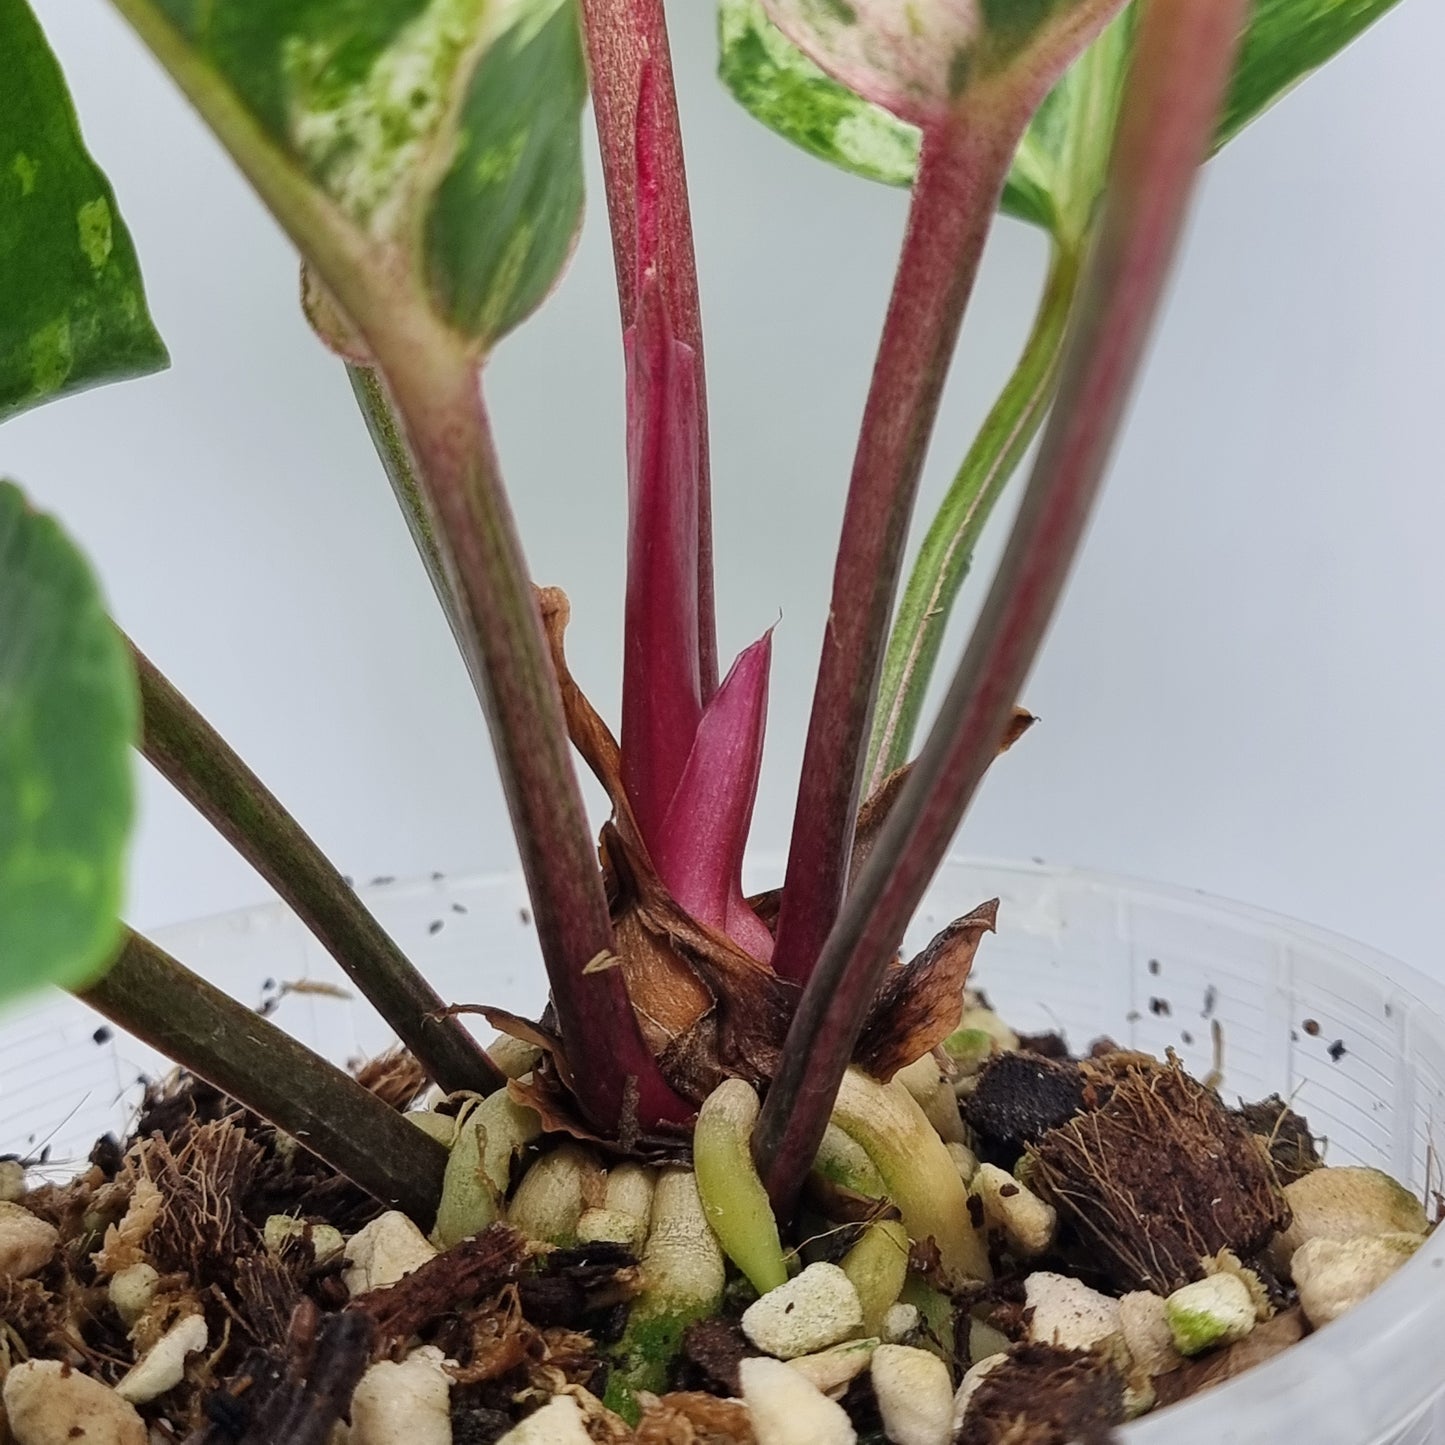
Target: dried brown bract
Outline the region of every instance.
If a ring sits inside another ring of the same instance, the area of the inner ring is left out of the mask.
[[[429,1080],[424,1068],[409,1051],[401,1047],[397,1047],[363,1062],[354,1070],[357,1081],[395,1110],[404,1110],[414,1103],[426,1090]]]
[[[635,1431],[636,1445],[754,1445],[755,1439],[746,1409],[738,1402],[699,1392],[674,1392],[661,1397],[645,1409]]]

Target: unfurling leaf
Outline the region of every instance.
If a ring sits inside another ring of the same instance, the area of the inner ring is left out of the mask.
[[[169,358],[148,313],[135,250],[107,180],[85,150],[62,73],[26,0],[0,0],[0,52],[4,68],[0,91],[0,313],[0,419],[57,396],[164,368]]]
[[[77,984],[92,980],[110,961],[122,938],[119,920],[125,848],[133,816],[133,747],[139,739],[139,706],[129,657],[84,560],[51,518],[31,511],[17,487],[0,481],[0,999],[45,982]]]
[[[660,877],[680,905],[700,921],[725,933],[755,957],[767,962],[772,952],[772,934],[743,899],[741,874],[761,769],[771,660],[771,631],[741,654],[702,715],[684,772],[674,793],[658,837],[651,850]]]
[[[698,416],[694,351],[675,337],[656,274],[648,274],[641,287],[637,321],[626,336],[627,394],[628,545],[622,713],[622,770],[628,796],[648,847],[655,846],[671,801],[685,768],[702,712],[697,616],[698,538]]]
[[[364,257],[373,291],[389,276],[392,292],[374,305],[420,306],[484,351],[525,317],[549,292],[570,253],[581,219],[580,117],[587,89],[575,0],[380,0],[366,6],[247,0],[115,0],[187,91],[364,332],[368,322],[354,296],[341,295],[340,272]]]

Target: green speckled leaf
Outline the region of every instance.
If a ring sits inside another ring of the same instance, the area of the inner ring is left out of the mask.
[[[52,518],[31,511],[16,486],[0,481],[0,999],[45,982],[80,984],[102,973],[118,943],[125,846],[133,816],[133,747],[138,738],[139,704],[129,657],[84,560]]]
[[[386,266],[399,266],[436,313],[486,348],[544,298],[564,267],[580,224],[582,197],[580,124],[587,91],[575,0],[116,0],[120,7],[178,75],[213,125],[236,102],[263,134],[261,142],[221,120],[222,136],[253,175],[272,182],[269,197],[296,197],[292,177],[315,189]]]
[[[818,157],[866,178],[902,187],[911,184],[918,163],[920,130],[832,80],[771,23],[760,0],[720,0],[718,8],[719,76],[736,99],[761,123]]]
[[[26,0],[0,0],[0,420],[58,395],[164,368],[168,355],[148,315],[136,254],[108,183],[85,149],[61,71]]]
[[[583,200],[580,117],[587,98],[587,77],[577,18],[570,0],[535,5],[488,48],[472,79],[462,108],[460,156],[435,193],[427,220],[426,249],[432,291],[453,323],[473,334],[498,337],[519,323],[545,298],[568,259],[582,216]]]
[[[1216,143],[1222,146],[1308,73],[1322,66],[1399,0],[1254,0],[1249,26],[1244,37],[1227,97]]]

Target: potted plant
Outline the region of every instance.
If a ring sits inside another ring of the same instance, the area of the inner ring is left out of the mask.
[[[745,897],[741,873],[764,739],[770,635],[721,668],[715,638],[703,341],[680,136],[661,0],[442,0],[263,8],[237,0],[114,0],[231,154],[301,253],[306,316],[348,366],[360,408],[483,704],[504,783],[551,995],[540,1020],[484,1009],[502,1036],[484,1049],[265,786],[107,616],[94,580],[57,525],[0,488],[0,987],[58,982],[190,1072],[151,1099],[126,1148],[102,1146],[75,1182],[35,1190],[12,1160],[0,1265],[7,1325],[5,1405],[17,1445],[40,1445],[60,1423],[110,1439],[323,1440],[346,1418],[356,1445],[414,1432],[492,1439],[724,1439],[1062,1440],[1148,1410],[1196,1354],[1228,1373],[1326,1323],[1420,1248],[1428,1226],[1421,1201],[1382,1174],[1320,1167],[1308,1130],[1282,1100],[1237,1112],[1174,1063],[1111,1048],[1078,1061],[1056,1039],[1025,1042],[964,986],[996,906],[966,912],[906,964],[897,951],[986,768],[1031,722],[1016,704],[1099,487],[1202,160],[1389,6],[1390,0],[985,0],[977,5],[721,0],[722,78],[755,116],[836,164],[913,189],[910,216],[850,481],[787,867],[775,891]],[[622,713],[615,734],[567,670],[565,594],[532,584],[511,518],[480,379],[486,356],[544,300],[565,265],[581,217],[580,118],[590,91],[601,144],[627,363],[628,535]],[[0,130],[10,142],[0,405],[7,412],[165,363],[115,197],[83,149],[59,72],[24,0],[4,0]],[[407,1051],[347,1076],[115,920],[136,748],[268,879],[395,1031]],[[1000,204],[1047,231],[1053,256],[1034,332],[939,513],[893,617],[918,476],[990,223]],[[1038,434],[1039,454],[984,610],[925,740],[914,746],[941,633],[984,520]],[[605,788],[612,812],[597,838],[581,804],[574,751]],[[1150,1194],[1161,1158],[1175,1184],[1164,1204]]]

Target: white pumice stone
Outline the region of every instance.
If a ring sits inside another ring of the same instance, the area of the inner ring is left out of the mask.
[[[1119,1301],[1120,1332],[1135,1364],[1151,1378],[1170,1372],[1180,1366],[1184,1360],[1175,1346],[1166,1315],[1164,1297],[1147,1291],[1134,1291],[1121,1297]]]
[[[435,1257],[438,1252],[409,1218],[398,1211],[389,1211],[365,1226],[347,1242],[342,1279],[352,1296],[394,1283]]]
[[[263,1238],[266,1248],[274,1254],[279,1254],[288,1240],[295,1238],[310,1238],[316,1264],[324,1263],[341,1253],[346,1244],[345,1238],[335,1226],[327,1224],[310,1224],[291,1215],[273,1215],[267,1218],[263,1227]]]
[[[1341,1316],[1385,1282],[1423,1243],[1423,1235],[1411,1233],[1393,1233],[1342,1240],[1316,1239],[1308,1241],[1295,1252],[1291,1266],[1303,1311],[1311,1326],[1317,1329]]]
[[[0,1160],[0,1202],[10,1203],[20,1200],[27,1192],[25,1167],[17,1160]]]
[[[1057,1228],[1057,1214],[1054,1208],[1004,1170],[992,1164],[983,1164],[978,1169],[970,1186],[982,1204],[987,1224],[1001,1231],[1014,1251],[1027,1257],[1041,1254],[1049,1248]]]
[[[842,1406],[827,1397],[794,1368],[775,1359],[751,1356],[740,1361],[742,1396],[758,1445],[855,1445],[857,1433]]]
[[[1393,1234],[1422,1234],[1429,1228],[1424,1208],[1414,1194],[1382,1171],[1364,1167],[1342,1166],[1314,1169],[1285,1187],[1283,1192],[1293,1214],[1290,1227],[1276,1236],[1270,1248],[1270,1260],[1278,1269],[1288,1269],[1294,1252],[1311,1239],[1347,1240],[1363,1236]]]
[[[887,1438],[896,1445],[948,1445],[952,1432],[954,1390],[945,1363],[931,1352],[905,1345],[881,1345],[872,1355],[871,1378]]]
[[[14,1445],[147,1445],[147,1428],[134,1407],[105,1385],[57,1361],[31,1360],[13,1366],[6,1377],[2,1396],[4,1413]]]
[[[352,1394],[350,1445],[451,1445],[450,1391],[452,1380],[443,1368],[444,1356],[434,1345],[415,1349],[401,1362],[383,1361],[369,1366]]]
[[[988,1373],[1002,1365],[1007,1358],[1005,1353],[997,1353],[981,1359],[966,1371],[953,1398],[951,1422],[952,1431],[956,1433],[962,1425],[969,1403]]]
[[[120,1381],[115,1387],[115,1393],[136,1405],[150,1402],[181,1383],[184,1377],[185,1361],[189,1355],[205,1349],[209,1341],[209,1331],[203,1315],[195,1313],[183,1317],[170,1327]]]
[[[900,1302],[890,1307],[884,1316],[882,1324],[882,1338],[886,1343],[900,1343],[912,1335],[919,1327],[921,1317],[917,1305]]]
[[[1253,1330],[1257,1317],[1253,1296],[1243,1280],[1233,1273],[1220,1273],[1184,1286],[1167,1297],[1164,1303],[1165,1315],[1175,1347],[1182,1355],[1193,1356],[1215,1347],[1233,1343],[1246,1337]]]
[[[818,1389],[827,1395],[839,1392],[867,1367],[881,1341],[871,1338],[848,1341],[817,1353],[798,1357],[788,1361],[788,1366],[802,1374]]]
[[[498,1439],[495,1445],[592,1445],[581,1408],[572,1396],[557,1395]]]
[[[1026,1305],[1034,1311],[1029,1331],[1029,1339],[1070,1349],[1087,1350],[1120,1330],[1118,1301],[1088,1287],[1076,1279],[1050,1272],[1036,1272],[1025,1279]]]
[[[148,1263],[139,1262],[117,1272],[108,1283],[108,1295],[112,1305],[128,1327],[132,1326],[153,1301],[157,1291],[159,1275],[156,1269]]]
[[[59,1235],[55,1227],[14,1202],[0,1202],[0,1277],[22,1278],[35,1274],[47,1265],[57,1249]]]
[[[740,1322],[748,1340],[761,1350],[785,1360],[817,1352],[860,1332],[864,1320],[858,1291],[842,1269],[830,1263],[813,1263],[791,1280],[761,1296],[744,1313]]]
[[[965,1185],[971,1185],[980,1167],[978,1158],[966,1144],[951,1142],[946,1145],[948,1153]]]

